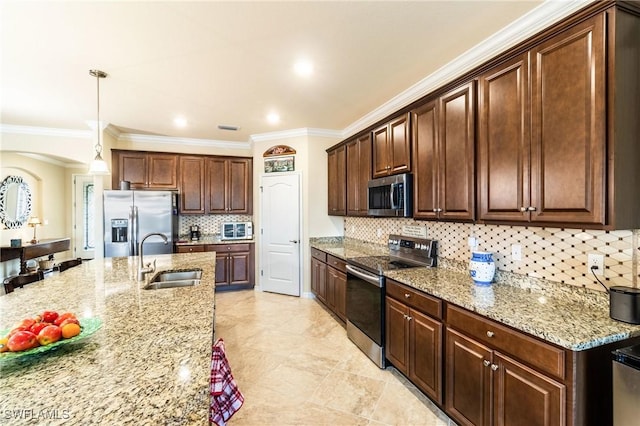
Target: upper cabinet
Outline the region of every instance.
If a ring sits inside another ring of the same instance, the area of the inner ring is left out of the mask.
[[[347,186],[346,193],[347,199],[346,214],[349,216],[366,216],[368,212],[368,183],[371,178],[371,139],[369,133],[346,143],[346,176]]]
[[[197,156],[180,156],[180,212],[183,214],[205,214],[206,210],[205,205],[205,158]]]
[[[119,188],[119,181],[129,181],[131,189],[168,190],[178,190],[178,157],[176,154],[160,153],[152,153],[136,151],[112,150],[112,167],[114,171],[112,175],[112,188]]]
[[[344,216],[346,212],[346,146],[343,144],[327,151],[328,157],[328,214],[333,215]]]
[[[414,169],[414,217],[425,219],[474,220],[475,214],[475,176],[474,157],[475,135],[474,126],[475,110],[474,83],[470,82],[449,92],[438,98],[412,111],[412,130]]]
[[[410,172],[411,166],[410,113],[402,115],[379,127],[372,132],[373,147],[373,178],[402,173]]]
[[[247,214],[252,214],[252,160],[247,158],[217,157],[207,157],[206,176],[206,183],[207,209],[208,213]]]

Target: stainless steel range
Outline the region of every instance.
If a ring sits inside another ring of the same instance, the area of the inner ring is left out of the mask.
[[[390,235],[388,240],[389,254],[382,256],[370,256],[349,259],[347,263],[347,294],[346,298],[347,330],[348,337],[377,365],[382,369],[386,366],[384,351],[385,317],[385,272],[391,270],[420,267],[436,267],[436,241],[396,235]]]

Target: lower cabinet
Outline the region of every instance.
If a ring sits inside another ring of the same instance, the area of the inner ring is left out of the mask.
[[[180,245],[176,246],[176,253],[185,253],[200,252],[204,252],[205,250],[205,246],[200,244],[198,245]]]
[[[521,424],[546,426],[565,425],[565,410],[566,390],[564,385],[458,332],[447,328],[446,333],[447,348],[446,353],[447,388],[446,411],[461,425],[504,425]]]
[[[438,403],[442,404],[442,322],[415,308],[424,304],[426,298],[427,303],[434,306],[436,310],[425,309],[439,317],[441,304],[439,300],[420,293],[387,279],[386,313],[386,357],[394,366],[406,376],[420,389],[433,400]]]
[[[342,260],[315,248],[311,248],[311,289],[315,296],[337,316],[342,320],[346,322],[346,263]]]
[[[253,244],[210,244],[206,246],[206,251],[216,251],[216,257],[215,280],[217,290],[223,290],[227,287],[237,286],[250,287],[254,287],[254,249]]]

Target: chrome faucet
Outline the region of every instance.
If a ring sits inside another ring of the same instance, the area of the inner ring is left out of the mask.
[[[164,241],[164,245],[168,244],[168,237],[161,233],[149,233],[143,237],[139,245],[139,260],[137,276],[137,281],[144,281],[146,274],[154,272],[156,268],[156,259],[153,260],[153,264],[147,263],[145,267],[143,257],[143,245],[146,239],[151,236],[160,236]]]

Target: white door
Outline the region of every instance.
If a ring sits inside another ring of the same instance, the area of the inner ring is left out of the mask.
[[[95,215],[98,214],[102,215],[102,212],[96,212],[95,205],[95,189],[93,176],[85,175],[74,175],[74,192],[73,201],[74,205],[73,224],[74,230],[73,235],[75,252],[73,257],[80,257],[84,259],[91,259],[95,257],[95,235],[102,236],[95,233]],[[102,244],[102,239],[100,238],[97,243]]]
[[[301,213],[300,174],[296,173],[265,175],[261,177],[261,270],[260,277],[262,290],[272,292],[296,296],[300,296],[300,262],[301,242],[300,217]]]

